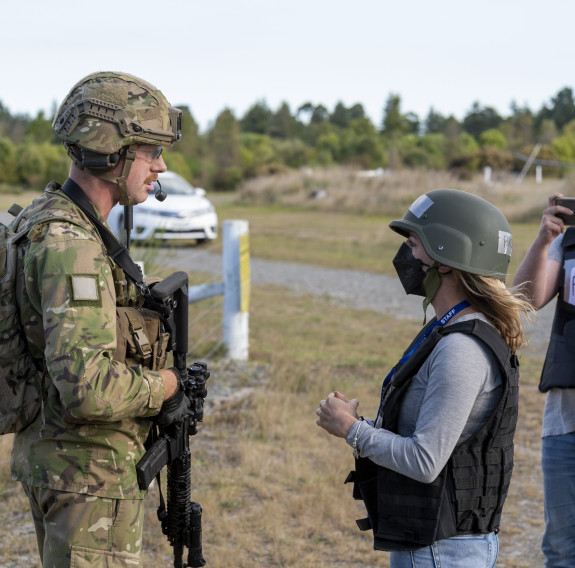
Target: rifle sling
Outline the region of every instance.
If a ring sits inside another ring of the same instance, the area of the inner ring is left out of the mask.
[[[143,285],[143,279],[141,269],[132,259],[126,247],[120,243],[116,237],[96,216],[93,211],[93,206],[80,186],[69,177],[61,187],[61,191],[79,207],[90,219],[99,233],[103,241],[109,256],[123,269],[125,273],[135,284],[139,286]]]

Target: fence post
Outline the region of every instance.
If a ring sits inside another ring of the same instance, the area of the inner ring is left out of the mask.
[[[248,222],[243,220],[228,220],[223,223],[222,235],[223,239],[223,285],[224,289],[223,300],[223,342],[231,359],[240,360],[247,360],[249,351],[249,310],[250,288],[250,266]]]

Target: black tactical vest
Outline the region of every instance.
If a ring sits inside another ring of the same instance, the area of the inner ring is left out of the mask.
[[[518,360],[494,328],[481,320],[475,319],[444,327],[436,327],[405,364],[397,369],[384,394],[382,427],[397,433],[397,419],[402,399],[412,379],[439,340],[447,334],[455,332],[469,333],[480,339],[493,351],[502,375],[502,396],[494,412],[482,427],[469,438],[456,446],[450,459],[436,480],[428,484],[419,482],[380,466],[366,458],[356,459],[356,470],[350,473],[345,483],[354,481],[353,498],[364,501],[369,517],[356,522],[361,530],[373,529],[374,548],[380,550],[413,550],[459,534],[498,532],[503,504],[507,496],[513,465],[513,438],[517,421],[518,403]]]
[[[566,299],[571,298],[575,303],[575,227],[571,227],[566,230],[562,240],[563,260],[555,313],[545,361],[542,372],[539,388],[540,392],[546,392],[552,388],[575,388],[575,305],[570,304]]]

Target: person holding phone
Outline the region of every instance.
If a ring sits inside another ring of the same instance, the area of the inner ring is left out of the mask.
[[[549,197],[548,207],[544,210],[538,234],[516,272],[513,284],[522,286],[524,293],[531,298],[534,308],[540,309],[557,297],[557,304],[546,357],[541,376],[539,388],[546,396],[542,432],[542,467],[544,479],[544,511],[546,527],[542,542],[542,550],[545,556],[547,568],[575,566],[575,345],[575,226],[566,227],[566,222],[574,224],[575,199],[569,200],[561,194],[555,194]]]

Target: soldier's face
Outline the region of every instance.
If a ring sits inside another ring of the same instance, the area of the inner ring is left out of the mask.
[[[161,154],[161,147],[150,145],[139,145],[136,152],[136,157],[132,165],[126,182],[128,194],[137,203],[142,203],[147,199],[148,195],[154,189],[152,182],[157,179],[158,173],[168,170]]]

